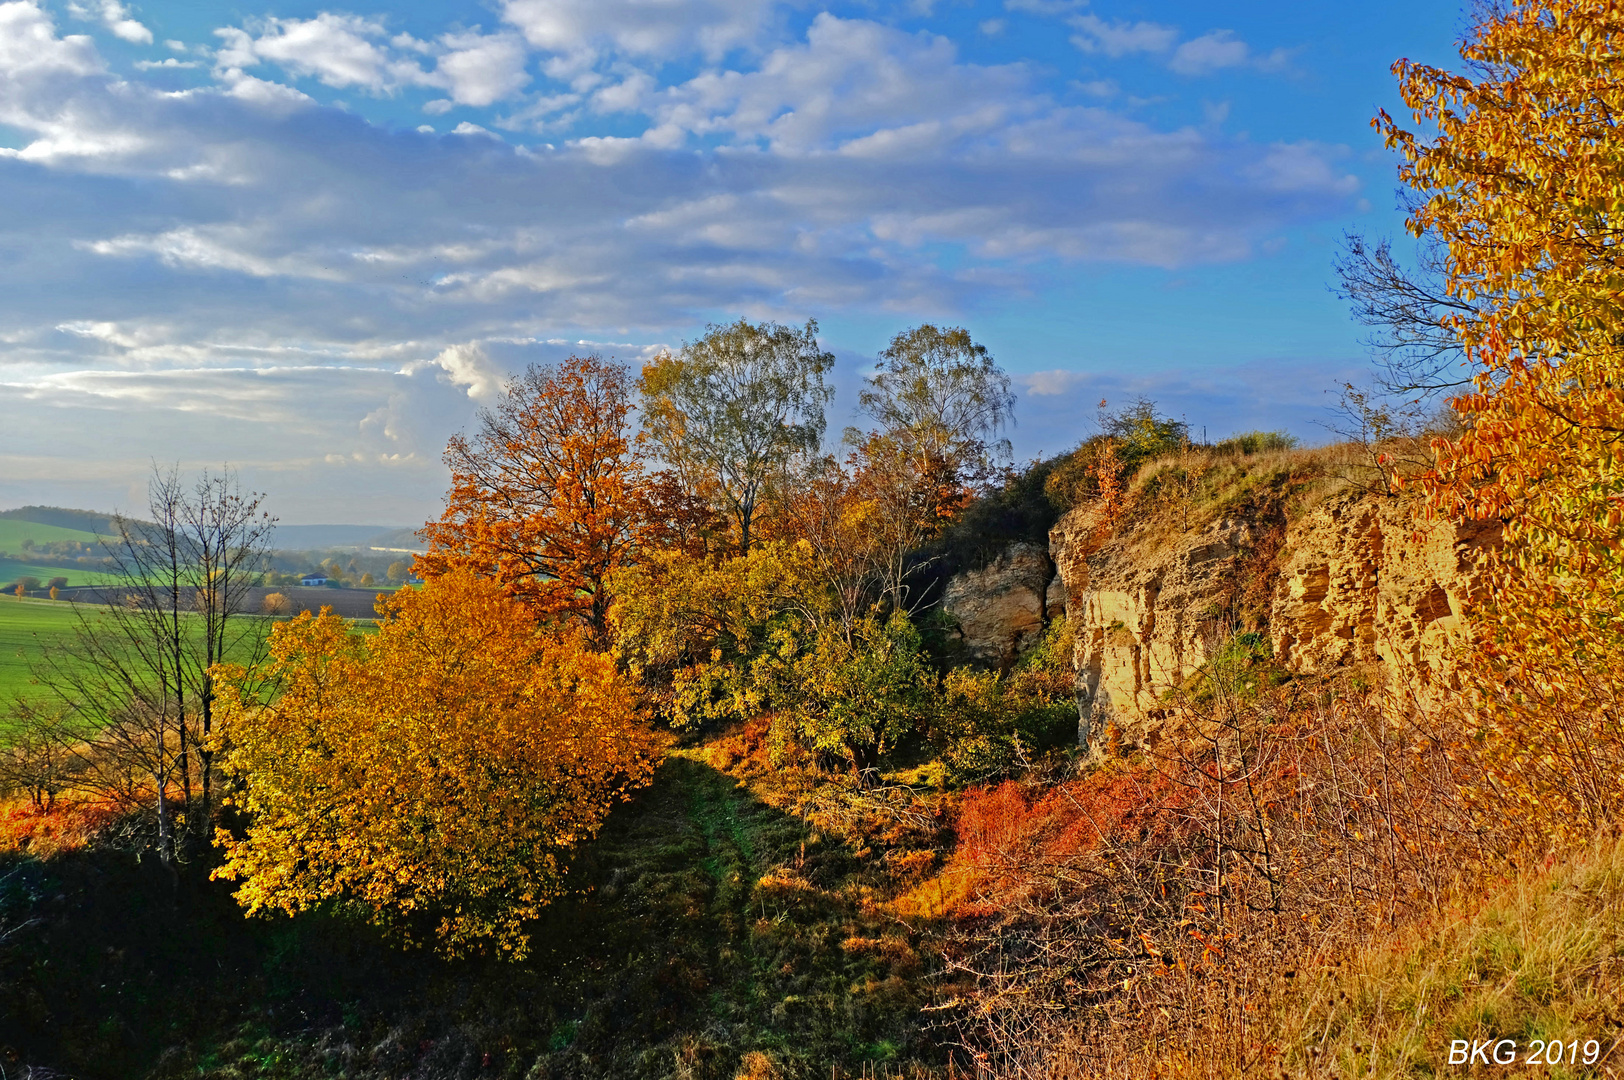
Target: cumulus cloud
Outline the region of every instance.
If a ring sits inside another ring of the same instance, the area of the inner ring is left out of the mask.
[[[731,50],[754,43],[773,22],[773,0],[502,0],[500,7],[504,21],[518,29],[533,47],[551,53],[586,57],[606,50],[633,56],[668,58],[693,53],[716,61]]]
[[[1069,261],[1176,267],[1244,258],[1287,228],[1347,212],[1359,195],[1340,148],[1306,140],[1257,145],[1204,128],[1163,127],[1109,108],[1058,104],[1036,65],[969,63],[947,37],[820,13],[793,39],[770,40],[766,3],[702,2],[690,27],[662,0],[612,0],[601,9],[647,16],[629,31],[587,3],[504,4],[502,27],[409,38],[383,19],[331,13],[224,27],[214,59],[218,82],[179,91],[160,78],[113,74],[89,37],[60,31],[38,2],[0,1],[0,121],[23,135],[16,149],[0,149],[0,242],[16,256],[0,265],[0,384],[25,388],[40,417],[119,416],[100,432],[168,458],[125,411],[186,412],[197,446],[240,445],[260,470],[294,469],[295,460],[438,483],[437,447],[526,360],[581,339],[649,342],[679,338],[719,312],[792,320],[840,312],[946,318],[1035,289]],[[420,94],[429,111],[512,109],[430,129],[380,125],[307,96],[289,80],[366,94]],[[574,125],[553,144],[498,137],[504,123]],[[1035,399],[1060,401],[1065,383],[1051,372],[1027,382]],[[718,60],[672,67],[658,59],[685,51]],[[228,424],[207,409],[237,386]]]
[[[391,35],[382,20],[324,12],[311,19],[271,18],[249,24],[249,28],[229,27],[215,31],[222,41],[215,58],[216,68],[228,79],[238,78],[244,69],[269,62],[296,76],[311,77],[332,88],[354,88],[385,97],[408,87],[436,88],[448,92],[449,98],[429,103],[433,112],[458,105],[485,107],[516,96],[531,82],[523,40],[513,33],[482,34],[476,31],[446,33],[433,42],[422,42],[403,34]],[[426,69],[417,57],[434,57],[433,69]]]
[[[0,107],[11,113],[35,103],[24,99],[35,97],[24,83],[59,75],[80,76],[100,73],[104,64],[90,39],[82,35],[57,36],[49,16],[30,0],[11,0],[0,4],[0,78],[6,79],[13,93],[0,96]]]
[[[438,57],[433,77],[428,80],[431,85],[443,86],[457,104],[483,107],[515,96],[530,83],[531,77],[526,70],[527,55],[523,42],[513,34],[458,33],[444,35],[439,42],[447,50]]]
[[[478,342],[470,342],[447,347],[430,362],[444,371],[453,385],[465,388],[468,397],[477,401],[488,403],[500,398],[506,379],[505,373],[496,367]],[[404,370],[409,374],[416,369],[409,364]]]
[[[82,21],[97,21],[117,37],[134,44],[151,44],[154,39],[152,32],[143,24],[135,18],[120,0],[95,0],[89,3],[82,3],[77,0],[71,0],[67,7],[71,16]]]

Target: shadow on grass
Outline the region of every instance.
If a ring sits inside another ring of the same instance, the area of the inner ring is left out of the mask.
[[[680,755],[667,760],[652,785],[616,811],[570,872],[577,888],[532,928],[532,958],[520,965],[488,960],[453,962],[390,947],[368,926],[332,916],[244,920],[222,884],[186,878],[177,891],[158,867],[114,851],[17,862],[0,890],[0,931],[33,920],[0,947],[0,1061],[56,1068],[81,1077],[631,1077],[732,1077],[743,1067],[759,1075],[824,1076],[859,1072],[877,1062],[939,1063],[943,1056],[921,1032],[926,962],[903,928],[864,906],[859,880],[871,871],[844,846],[754,798],[735,778]]]

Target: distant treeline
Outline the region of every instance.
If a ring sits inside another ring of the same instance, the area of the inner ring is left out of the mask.
[[[17,509],[0,511],[0,519],[11,519],[105,535],[115,534],[114,515],[84,510],[44,506],[25,506]]]

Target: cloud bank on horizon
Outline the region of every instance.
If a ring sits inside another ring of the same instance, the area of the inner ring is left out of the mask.
[[[1140,359],[1085,347],[1088,331],[1061,327],[1054,290],[1162,289],[1245,278],[1238,269],[1278,263],[1278,279],[1301,276],[1283,252],[1369,211],[1370,180],[1390,167],[1349,148],[1357,123],[1301,124],[1275,102],[1323,79],[1295,41],[1254,39],[1270,24],[1215,26],[1194,6],[1158,20],[1130,19],[1075,0],[837,5],[765,0],[498,0],[492,4],[324,5],[208,26],[192,5],[91,0],[0,2],[0,277],[0,379],[12,400],[0,445],[0,500],[133,504],[150,460],[237,464],[289,520],[415,521],[432,512],[444,481],[438,451],[522,364],[589,348],[633,362],[725,318],[819,319],[838,354],[847,398],[862,363],[891,331],[928,319],[989,326],[1030,407],[1017,446],[1029,456],[1076,440],[1078,405],[1114,391],[1162,393],[1246,426],[1280,420],[1302,397],[1233,394],[1234,378],[1277,384],[1285,346],[1261,340],[1253,357],[1224,352],[1235,378],[1214,376],[1212,357]],[[1307,359],[1327,370],[1358,356],[1345,323],[1314,339],[1345,344]],[[1059,357],[1051,341],[1070,332],[1080,347]],[[1232,130],[1235,101],[1250,109],[1247,130]]]

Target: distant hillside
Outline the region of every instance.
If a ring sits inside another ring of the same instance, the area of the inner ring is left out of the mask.
[[[275,547],[285,550],[317,550],[337,547],[408,546],[402,545],[381,544],[377,539],[380,535],[393,536],[401,531],[409,534],[411,530],[393,530],[384,525],[328,524],[324,525],[277,525],[273,541]]]
[[[372,536],[365,542],[368,546],[380,549],[399,549],[422,550],[426,547],[423,542],[417,535],[417,529],[412,527],[404,527]]]
[[[113,524],[114,515],[99,512],[46,506],[25,506],[17,509],[0,511],[0,519],[16,520],[35,523],[62,529],[102,535],[112,535],[115,531]]]
[[[88,545],[99,553],[101,537],[89,531],[67,528],[30,521],[11,518],[0,518],[0,552],[19,553],[66,541],[79,545]]]
[[[72,540],[93,544],[98,536],[108,536],[114,533],[114,515],[102,512],[46,506],[27,506],[0,512],[0,551],[18,552],[25,538],[42,545],[55,541]],[[276,549],[293,552],[319,551],[336,548],[423,549],[414,527],[393,527],[377,524],[342,524],[286,525],[278,524],[271,542]]]

